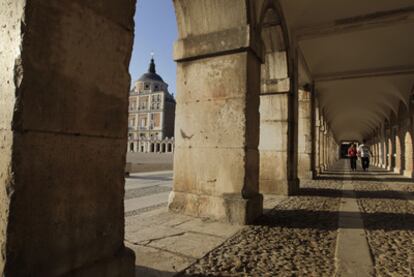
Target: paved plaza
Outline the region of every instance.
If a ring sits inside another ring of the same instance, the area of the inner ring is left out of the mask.
[[[172,171],[160,171],[162,172],[131,174],[125,181],[125,216],[127,217],[140,214],[146,212],[159,208],[166,207],[168,200],[168,195],[172,188]]]
[[[249,226],[231,225],[167,212],[168,195],[172,184],[172,171],[134,174],[126,179],[125,209],[126,215],[126,244],[136,252],[136,276],[353,276],[413,276],[414,252],[414,185],[406,179],[378,168],[371,168],[369,172],[358,171],[352,174],[348,171],[347,161],[342,160],[316,180],[302,184],[300,194],[293,197],[277,197],[265,196],[265,206],[266,214]]]
[[[131,173],[142,173],[164,171],[171,171],[173,168],[173,153],[149,153],[131,152],[127,152],[127,162],[131,164]]]

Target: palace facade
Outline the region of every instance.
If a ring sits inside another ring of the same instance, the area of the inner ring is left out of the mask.
[[[176,103],[174,97],[168,92],[168,84],[164,82],[162,78],[156,72],[155,63],[152,57],[148,71],[144,74],[136,81],[134,86],[129,95],[129,117],[128,152],[172,152],[174,147],[174,132],[175,110]]]

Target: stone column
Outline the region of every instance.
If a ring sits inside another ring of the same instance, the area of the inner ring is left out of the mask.
[[[389,164],[389,154],[390,156],[389,149],[388,136],[389,135],[385,134],[384,141],[383,140],[384,152],[384,163],[383,168],[388,170]]]
[[[91,1],[42,1],[0,0],[0,71],[0,227],[0,271],[2,276],[134,276],[134,253],[124,248],[124,171],[127,146],[128,96],[130,81],[128,68],[133,39],[135,1],[123,1],[121,5],[113,1],[101,1],[99,5]]]
[[[291,106],[291,101],[295,101],[292,95],[291,80],[288,76],[287,67],[287,53],[283,51],[281,52],[273,52],[266,54],[265,63],[262,67],[262,86],[260,100],[260,141],[259,145],[260,157],[260,192],[283,195],[291,195],[298,191],[299,187],[298,179],[296,177],[296,169],[293,160],[295,153],[290,150],[296,148],[288,144],[296,142],[290,140],[293,134],[293,130],[289,126],[289,120],[294,120],[294,112]]]
[[[323,166],[324,170],[327,170],[328,168],[328,142],[328,132],[327,127],[325,127],[323,143]]]
[[[394,165],[393,164],[393,156],[394,154],[393,147],[392,136],[391,138],[392,133],[391,130],[387,130],[387,170],[393,170]]]
[[[384,144],[383,139],[381,136],[378,143],[379,149],[379,167],[384,168]]]
[[[304,90],[299,90],[299,94],[298,123],[298,178],[306,180],[312,179],[312,126],[312,102],[311,104],[312,92]]]
[[[402,174],[402,166],[403,158],[402,147],[398,129],[394,131],[395,149],[395,165],[394,172],[400,174]]]
[[[375,166],[377,161],[377,157],[376,146],[375,139],[371,144],[371,149],[372,155],[370,163]]]
[[[319,134],[319,164],[320,172],[323,172],[325,169],[324,165],[325,155],[324,146],[325,148],[324,142],[325,144],[325,128],[322,121],[321,120],[321,124],[319,132],[320,136]]]
[[[249,223],[262,213],[262,196],[258,193],[259,157],[258,149],[259,135],[259,103],[261,58],[259,47],[255,48],[250,26],[242,26],[234,29],[186,37],[176,42],[175,49],[175,58],[177,62],[177,97],[175,135],[174,176],[174,184],[169,201],[169,210],[201,217],[208,217],[229,222],[242,224]],[[222,11],[217,11],[210,15],[215,21]],[[193,2],[186,2],[190,7]]]
[[[315,102],[315,111],[314,109],[315,117],[315,127],[314,125],[315,130],[314,133],[315,135],[313,143],[314,143],[314,155],[313,153],[314,159],[314,170],[313,175],[315,178],[320,171],[320,138],[320,126],[319,109],[317,104]]]

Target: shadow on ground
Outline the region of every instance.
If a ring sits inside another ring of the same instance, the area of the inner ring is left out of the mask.
[[[357,198],[381,199],[397,199],[404,200],[402,199],[414,200],[414,194],[410,193],[403,194],[402,196],[401,191],[390,190],[376,191],[367,191],[353,190],[358,194]],[[301,196],[308,196],[331,197],[336,197],[353,198],[346,193],[351,191],[344,190],[326,189],[305,188],[301,188],[298,195]]]
[[[135,276],[138,277],[166,277],[177,276],[177,272],[160,271],[155,269],[141,266],[135,266]]]

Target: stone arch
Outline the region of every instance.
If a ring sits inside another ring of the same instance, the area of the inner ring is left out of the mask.
[[[297,81],[291,61],[292,60],[289,42],[289,34],[286,27],[284,17],[278,2],[266,0],[262,3],[259,19],[259,31],[264,51],[264,61],[261,67],[260,123],[260,140],[259,144],[260,158],[260,174],[259,181],[260,191],[264,193],[291,194],[298,190],[297,177],[297,126],[296,122],[297,118]]]
[[[413,177],[413,143],[411,134],[408,130],[405,134],[404,140],[405,150],[405,156],[404,163],[405,161],[404,170],[404,175],[408,177]]]

